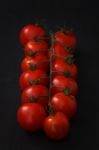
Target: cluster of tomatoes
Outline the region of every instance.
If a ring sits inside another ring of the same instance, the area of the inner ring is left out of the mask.
[[[24,47],[25,57],[22,62],[21,65],[22,74],[20,76],[19,82],[22,93],[21,97],[22,103],[21,107],[18,109],[17,118],[19,123],[21,127],[28,131],[34,132],[39,130],[43,128],[46,135],[51,139],[55,140],[59,140],[63,138],[68,134],[70,127],[69,119],[71,119],[75,114],[77,110],[77,106],[76,97],[78,90],[78,86],[76,80],[78,72],[76,64],[74,62],[73,54],[77,46],[77,41],[75,36],[72,31],[60,30],[58,31],[49,38],[47,32],[41,27],[37,25],[27,25],[21,30],[20,35],[20,41],[23,47]],[[50,45],[48,42],[49,39]]]

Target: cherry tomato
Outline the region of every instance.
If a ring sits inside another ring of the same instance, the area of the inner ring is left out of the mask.
[[[27,103],[20,107],[17,113],[17,118],[19,123],[22,128],[28,131],[33,131],[33,132],[38,130],[42,128],[44,120],[46,116],[46,114],[43,106],[37,103]]]
[[[45,106],[46,104],[47,106],[48,100],[48,88],[43,85],[33,85],[35,86],[31,86],[25,89],[22,94],[21,98],[22,100],[22,104],[32,102],[37,102]]]
[[[70,77],[76,79],[77,77],[78,72],[77,67],[73,62],[72,64],[72,58],[68,57],[66,60],[62,59],[58,59],[54,60],[53,65],[53,70],[52,68],[53,74],[54,77],[58,75],[64,75],[66,77]]]
[[[35,55],[35,54],[39,52],[43,54],[47,54],[48,52],[49,47],[47,43],[48,42],[46,42],[43,40],[31,40],[33,41],[29,41],[26,45],[25,48],[25,52],[26,56],[31,56],[31,57]]]
[[[46,31],[44,30],[40,27],[36,25],[28,25],[24,27],[23,27],[21,31],[20,32],[20,38],[19,36],[21,44],[24,46],[26,45],[28,41],[32,40],[37,39],[37,38],[42,39],[46,37]]]
[[[48,116],[45,120],[44,123],[44,129],[45,133],[50,139],[55,140],[60,140],[63,139],[66,135],[67,137],[68,131],[69,133],[69,129],[70,127],[69,122],[67,118],[63,113],[59,112],[56,113],[56,114]]]
[[[23,72],[27,70],[32,70],[39,69],[44,71],[47,72],[49,71],[49,61],[47,57],[45,55],[41,54],[38,54],[33,58],[29,56],[28,56],[25,58],[23,60],[21,64],[21,69]]]
[[[46,73],[43,71],[38,69],[33,71],[29,70],[28,70],[22,73],[19,79],[19,83],[22,90],[32,85],[40,84],[47,85],[48,85],[48,77]]]
[[[61,57],[65,58],[69,53],[66,47],[64,47],[61,43],[57,42],[55,42],[54,45],[53,54],[55,58],[63,58]]]
[[[54,108],[55,112],[62,112],[69,118],[75,117],[73,116],[76,114],[77,108],[77,103],[75,97],[70,95],[70,96],[65,95],[63,92],[59,92],[61,93],[57,93],[52,97],[51,102],[51,103]]]
[[[64,91],[66,95],[71,95],[76,96],[78,92],[78,86],[76,82],[76,81],[71,78],[67,78],[61,75],[54,77],[52,81],[52,94],[58,93],[59,92]]]
[[[75,50],[77,46],[77,41],[76,37],[73,32],[69,31],[64,32],[60,31],[56,32],[54,37],[56,41],[60,42],[61,43],[67,47],[68,51],[69,52],[73,53]]]

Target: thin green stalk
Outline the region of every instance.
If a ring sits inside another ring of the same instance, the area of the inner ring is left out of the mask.
[[[52,83],[52,68],[53,58],[53,54],[54,42],[54,38],[52,32],[51,34],[51,43],[50,56],[50,67],[49,80],[49,101],[50,103],[51,95],[51,91],[52,85],[51,87]]]

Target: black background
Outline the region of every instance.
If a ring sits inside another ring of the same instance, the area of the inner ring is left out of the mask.
[[[23,150],[30,149],[37,150],[44,149],[42,150],[50,149],[83,150],[83,149],[88,150],[98,150],[99,148],[98,140],[99,128],[99,93],[99,57],[99,18],[98,3],[95,1],[65,1],[60,0],[56,1],[37,1],[30,0],[26,1],[20,0],[15,1],[8,0],[10,1],[2,1],[0,5],[0,150]],[[79,93],[77,100],[78,104],[78,113],[75,119],[72,124],[71,131],[69,137],[59,142],[55,142],[51,141],[45,136],[43,132],[37,133],[32,135],[27,133],[19,127],[16,118],[16,113],[18,108],[20,104],[20,90],[18,84],[18,80],[20,73],[20,63],[24,55],[23,51],[18,39],[18,35],[21,28],[25,25],[31,23],[35,23],[35,19],[43,19],[48,24],[48,28],[52,29],[57,25],[63,25],[64,23],[68,26],[73,28],[75,32],[78,39],[78,49],[76,53],[76,61],[78,65],[79,72],[78,83],[80,88]]]

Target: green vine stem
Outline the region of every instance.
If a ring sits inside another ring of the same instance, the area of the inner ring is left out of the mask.
[[[53,54],[54,42],[54,38],[52,33],[50,33],[51,37],[51,43],[50,56],[50,67],[49,80],[49,102],[50,104],[51,95],[51,91],[52,85],[51,87],[52,81],[52,68],[53,58]]]

